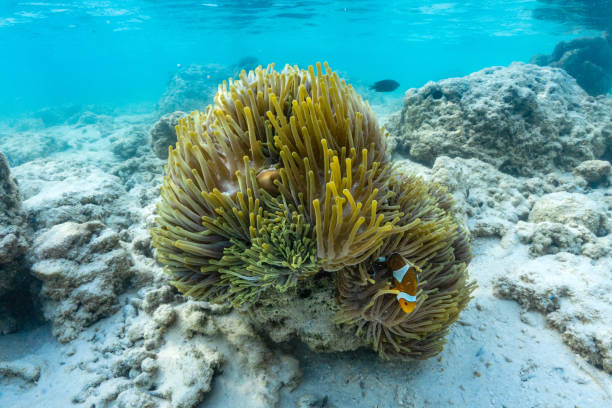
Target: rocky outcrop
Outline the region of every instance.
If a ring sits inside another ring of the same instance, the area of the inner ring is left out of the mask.
[[[0,334],[12,333],[18,326],[17,315],[23,306],[22,302],[15,299],[29,299],[29,290],[28,286],[29,276],[24,260],[24,255],[29,246],[26,237],[26,215],[22,208],[22,198],[16,181],[11,174],[6,157],[0,151]]]
[[[175,128],[177,125],[180,118],[186,115],[184,112],[176,111],[177,112],[170,113],[163,116],[154,124],[150,131],[150,141],[151,147],[156,156],[165,160],[168,158],[168,147],[176,145],[177,137]]]
[[[53,227],[36,239],[33,246],[33,257],[32,274],[43,282],[41,293],[41,301],[45,318],[53,323],[53,332],[63,343],[72,340],[84,329],[103,317],[111,315],[119,309],[117,298],[126,287],[132,274],[131,269],[131,260],[126,250],[120,246],[120,236],[97,221],[82,224],[67,222]]]
[[[582,37],[567,42],[563,41],[557,44],[551,55],[535,55],[530,62],[534,64],[561,68],[570,74],[585,91],[591,95],[607,94],[612,87],[612,36],[605,32],[601,37]]]
[[[15,287],[17,277],[18,269],[14,263],[24,254],[28,247],[24,229],[26,221],[24,212],[22,208],[22,199],[15,179],[11,176],[7,158],[0,152],[0,297]]]
[[[612,100],[608,98],[596,99],[588,96],[567,73],[560,69],[517,63],[506,67],[487,68],[462,78],[454,78],[428,83],[423,88],[407,90],[402,112],[394,117],[389,125],[391,149],[408,154],[411,159],[431,166],[437,157],[444,155],[452,157],[475,158],[492,165],[501,171],[513,175],[530,176],[549,173],[555,170],[570,171],[583,161],[602,158],[612,154]]]

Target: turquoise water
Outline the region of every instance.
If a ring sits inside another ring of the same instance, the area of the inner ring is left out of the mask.
[[[592,33],[592,21],[573,22],[567,18],[560,18],[570,2],[505,0],[446,2],[417,1],[292,1],[148,0],[98,1],[92,0],[26,1],[2,0],[0,4],[0,51],[3,57],[0,66],[0,116],[24,115],[45,107],[65,105],[105,105],[116,107],[157,102],[173,73],[191,64],[210,64],[231,65],[246,57],[255,57],[261,65],[273,62],[280,66],[288,63],[306,66],[318,61],[328,61],[332,67],[353,83],[363,86],[389,77],[401,83],[396,95],[410,87],[418,87],[431,80],[464,75],[487,66],[508,64],[513,61],[527,61],[535,53],[550,53],[557,42]]]

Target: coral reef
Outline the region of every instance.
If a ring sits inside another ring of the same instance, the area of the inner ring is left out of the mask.
[[[559,69],[513,62],[509,67],[487,68],[462,78],[454,78],[428,83],[423,88],[407,90],[402,111],[392,119],[389,128],[392,147],[409,154],[411,159],[431,166],[437,157],[444,155],[452,157],[475,158],[492,165],[503,172],[513,175],[532,176],[549,173],[555,170],[570,171],[583,161],[609,157],[612,152],[612,101],[608,98],[593,98],[588,96],[567,73]]]
[[[591,95],[597,95],[606,94],[612,87],[612,38],[607,32],[601,36],[577,38],[568,42],[563,41],[557,44],[551,55],[534,55],[530,62],[534,64],[561,68],[570,74],[585,91]]]
[[[473,285],[467,282],[466,267],[471,258],[468,234],[454,214],[452,197],[440,186],[394,169],[386,150],[386,133],[378,126],[372,110],[338,75],[320,64],[305,71],[288,65],[280,73],[270,67],[240,74],[240,79],[221,85],[214,104],[179,121],[177,128],[177,146],[170,149],[158,212],[158,227],[151,230],[158,257],[171,277],[173,285],[188,296],[245,307],[268,323],[257,310],[290,301],[298,304],[316,296],[324,304],[302,309],[313,319],[324,317],[313,314],[320,309],[338,310],[333,321],[353,329],[357,337],[383,355],[423,360],[440,352],[448,328],[468,302]],[[394,270],[388,265],[374,266],[375,260],[397,254],[420,273],[415,311],[407,314],[397,303],[402,290],[392,286]],[[296,331],[316,340],[312,346],[321,348],[321,336],[305,330]],[[329,283],[308,286],[315,275]],[[355,347],[358,342],[343,341],[340,348]],[[318,289],[329,292],[327,297],[318,296]],[[295,296],[298,286],[304,296]]]

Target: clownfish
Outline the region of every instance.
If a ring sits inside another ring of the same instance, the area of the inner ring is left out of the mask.
[[[397,298],[400,306],[404,312],[408,314],[412,312],[416,306],[417,302],[418,279],[416,267],[408,263],[404,257],[397,253],[393,253],[389,258],[381,257],[377,258],[377,263],[384,263],[388,269],[392,272],[394,286],[390,289],[399,291]]]
[[[256,177],[257,183],[267,192],[272,195],[277,195],[279,191],[277,187],[273,181],[280,179],[280,171],[277,169],[268,169],[260,172]]]

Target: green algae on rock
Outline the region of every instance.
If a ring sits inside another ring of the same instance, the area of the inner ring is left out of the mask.
[[[157,212],[157,227],[151,230],[158,257],[174,284],[185,295],[213,302],[225,302],[249,311],[254,320],[271,331],[289,317],[273,312],[270,301],[279,304],[305,305],[292,318],[304,321],[327,319],[321,330],[338,327],[337,333],[352,333],[355,341],[344,342],[340,349],[369,345],[384,357],[426,359],[440,352],[447,329],[467,303],[475,284],[468,283],[466,266],[471,258],[468,233],[454,214],[452,197],[442,187],[405,174],[395,168],[386,148],[387,135],[367,103],[329,67],[318,65],[305,70],[287,65],[280,73],[271,66],[240,73],[240,78],[221,85],[213,103],[203,112],[194,112],[178,122],[176,147],[169,147],[169,157]],[[374,262],[396,253],[420,272],[414,310],[407,314],[397,303],[402,290],[392,283],[396,272],[383,266],[374,268]],[[324,332],[299,337],[316,350],[336,350]],[[334,313],[320,314],[321,306]],[[314,279],[326,282],[322,285],[312,285]]]

